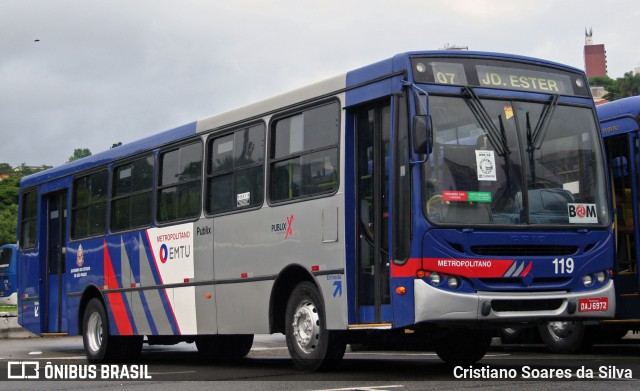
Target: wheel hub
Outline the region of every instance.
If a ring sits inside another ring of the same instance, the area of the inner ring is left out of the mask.
[[[293,328],[293,334],[298,348],[307,354],[312,353],[315,349],[318,343],[320,334],[320,318],[316,307],[311,301],[304,301],[297,308],[294,315],[292,324]]]
[[[95,352],[99,351],[102,345],[102,341],[103,337],[102,332],[102,320],[100,316],[97,312],[93,312],[90,316],[87,325],[87,338],[90,349]]]
[[[573,329],[573,322],[561,321],[548,322],[548,328],[551,334],[557,339],[561,339],[566,338],[572,333]]]

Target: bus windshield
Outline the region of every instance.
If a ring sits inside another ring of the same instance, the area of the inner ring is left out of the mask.
[[[429,96],[429,111],[433,124],[433,151],[423,168],[424,211],[429,220],[434,224],[551,225],[606,225],[609,221],[604,172],[601,168],[602,160],[595,118],[590,108],[557,104],[557,96],[547,102],[480,99],[471,93],[463,97]]]

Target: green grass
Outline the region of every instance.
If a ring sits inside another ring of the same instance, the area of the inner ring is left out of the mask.
[[[17,311],[17,306],[0,306],[0,312],[10,312]]]

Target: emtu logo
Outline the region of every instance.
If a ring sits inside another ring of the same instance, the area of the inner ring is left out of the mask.
[[[160,248],[159,253],[160,260],[163,264],[170,260],[181,258],[190,258],[191,246],[189,245],[184,245],[168,247],[166,244],[162,244]]]
[[[160,259],[163,264],[166,263],[166,262],[168,258],[168,248],[166,244],[162,244],[160,248],[160,252],[159,253]]]

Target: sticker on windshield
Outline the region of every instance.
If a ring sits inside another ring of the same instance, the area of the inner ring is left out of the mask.
[[[250,203],[250,192],[245,192],[247,193],[243,193],[237,194],[237,206],[238,208],[248,206]]]
[[[569,223],[586,224],[594,223],[598,223],[597,211],[596,204],[569,203],[568,206]]]
[[[513,110],[511,106],[504,106],[504,108],[505,118],[508,120],[512,118],[514,114],[513,115]]]
[[[479,181],[497,181],[496,171],[496,167],[494,155],[494,151],[476,150],[477,175]]]

